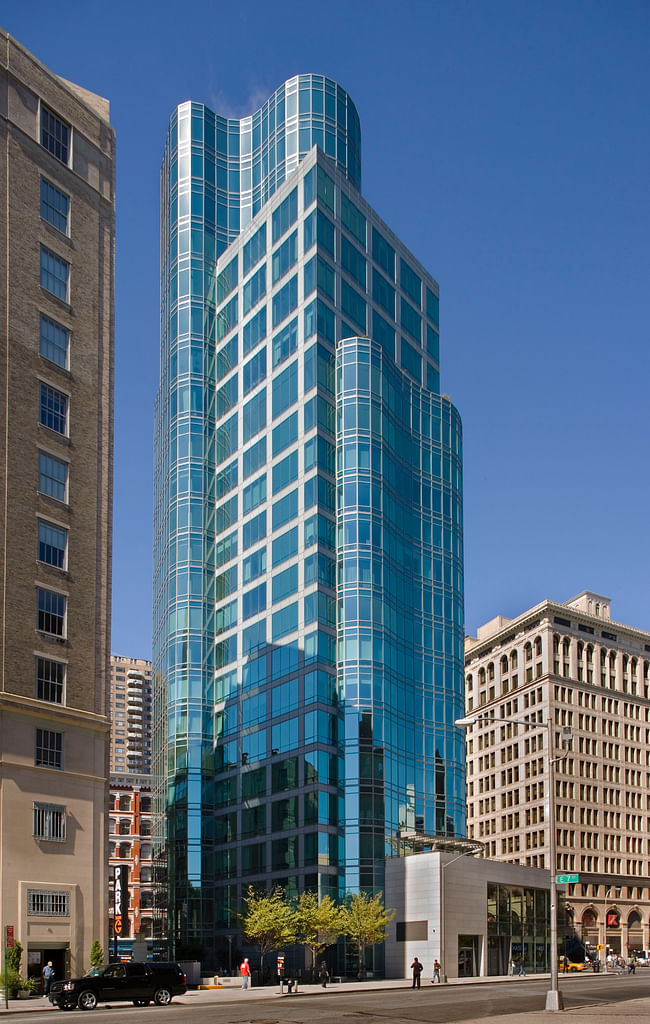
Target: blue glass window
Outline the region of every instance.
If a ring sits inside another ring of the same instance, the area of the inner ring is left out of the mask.
[[[357,249],[345,236],[341,236],[341,265],[360,286],[365,292],[366,286],[366,261],[364,257]]]
[[[395,329],[375,310],[373,310],[373,338],[382,345],[383,349],[389,354],[393,360],[395,357]]]
[[[243,479],[247,479],[253,473],[266,462],[266,436],[262,437],[243,454]]]
[[[365,334],[366,328],[366,302],[355,290],[349,286],[345,280],[341,280],[341,306],[342,310],[360,329],[363,334]]]
[[[68,396],[41,381],[40,386],[40,423],[52,430],[63,435],[67,435],[68,425]]]
[[[297,320],[295,317],[290,323],[273,337],[272,346],[272,364],[274,369],[293,354],[297,347]]]
[[[330,211],[334,213],[334,182],[319,165],[317,167],[317,196]]]
[[[39,452],[39,477],[38,488],[39,492],[62,502],[67,501],[68,464],[44,452]]]
[[[274,754],[285,753],[298,747],[299,739],[298,722],[297,717],[272,726],[271,731],[271,746]]]
[[[395,315],[395,290],[375,268],[373,268],[373,298],[390,316],[394,321]]]
[[[272,510],[272,528],[274,532],[288,522],[297,517],[298,513],[298,490],[295,489],[274,503]]]
[[[266,423],[266,388],[264,388],[245,404],[243,410],[243,443],[245,443],[253,436],[265,427]]]
[[[228,412],[236,405],[238,398],[238,382],[237,373],[217,390],[217,419],[219,419]]]
[[[272,321],[274,329],[281,322],[296,308],[298,299],[298,280],[296,274],[273,296],[272,303]]]
[[[274,420],[296,402],[298,397],[298,360],[294,361],[272,380],[272,415]]]
[[[235,494],[234,496],[216,508],[216,518],[215,533],[219,535],[236,523],[238,515],[238,496]]]
[[[274,604],[297,592],[298,586],[298,566],[295,564],[273,576],[272,584],[272,599]]]
[[[430,324],[426,324],[427,331],[426,346],[428,354],[434,358],[439,363],[439,335]]]
[[[237,449],[237,414],[236,411],[230,419],[219,425],[217,429],[217,466],[234,454]]]
[[[217,602],[221,601],[237,590],[238,574],[238,569],[237,565],[233,565],[215,578],[215,598]]]
[[[297,441],[298,433],[298,413],[294,412],[277,426],[273,428],[272,435],[272,441],[273,457],[277,456],[279,453]]]
[[[272,258],[272,281],[274,285],[282,277],[294,266],[297,260],[297,231],[294,231],[274,252]]]
[[[316,199],[315,177],[316,167],[312,167],[307,173],[304,178],[304,209],[306,210],[310,204]]]
[[[266,511],[263,511],[249,521],[244,523],[242,530],[242,549],[245,550],[253,546],[266,537]]]
[[[266,548],[260,548],[242,561],[242,583],[245,585],[262,575],[266,572]]]
[[[344,226],[361,244],[365,250],[366,240],[366,218],[361,212],[348,198],[343,191],[341,194],[341,221]]]
[[[419,352],[403,338],[401,340],[401,364],[407,371],[418,383],[422,383],[422,358]]]
[[[226,335],[238,324],[238,296],[235,294],[217,314],[217,342],[221,342]]]
[[[273,493],[274,495],[296,480],[298,475],[298,453],[296,449],[273,467]]]
[[[400,258],[400,280],[402,289],[416,305],[419,309],[421,305],[421,279],[409,265],[405,262],[403,258]]]
[[[266,223],[264,223],[252,237],[243,247],[243,274],[246,275],[259,261],[266,254]]]
[[[266,324],[266,308],[265,306],[243,326],[243,351],[245,355],[259,344],[266,336],[267,327]]]
[[[238,485],[238,464],[236,460],[216,473],[216,494],[217,498],[221,498]]]
[[[242,728],[248,728],[257,724],[265,721],[267,716],[267,694],[264,692],[245,699],[242,703]]]
[[[427,364],[427,388],[437,394],[440,392],[440,374],[431,364]]]
[[[238,340],[237,335],[232,336],[217,353],[217,379],[221,380],[226,376],[236,367],[238,360]]]
[[[38,560],[61,569],[66,568],[67,531],[42,520],[38,520]]]
[[[266,500],[267,487],[266,482],[266,474],[264,474],[243,489],[243,514],[246,515]]]
[[[272,243],[275,244],[278,239],[294,224],[297,218],[297,189],[294,189],[289,195],[274,211],[272,215]]]
[[[263,583],[242,595],[242,620],[245,620],[266,609],[266,584]]]
[[[238,283],[238,259],[236,254],[228,264],[217,276],[217,304],[220,305],[234,289]]]
[[[243,307],[242,314],[245,316],[260,300],[266,293],[266,266],[262,265],[243,286]]]
[[[439,325],[439,299],[428,287],[426,290],[426,299],[427,315],[437,327]]]
[[[321,210],[317,209],[304,220],[304,252],[306,253],[311,246],[317,242],[321,246],[334,258],[334,251],[335,231],[334,226]]]
[[[298,551],[298,527],[293,527],[285,533],[274,539],[272,546],[272,560],[274,568],[283,562],[296,555]]]
[[[43,246],[40,247],[40,282],[43,288],[52,294],[66,302],[68,301],[69,278],[70,264]]]
[[[215,550],[215,559],[216,567],[219,567],[237,556],[238,550],[238,541],[236,530],[227,537],[223,538],[216,543]]]
[[[322,300],[318,299],[311,302],[304,310],[304,336],[306,340],[317,332],[327,340],[333,344],[335,340],[335,318],[333,312]]]
[[[237,601],[235,600],[216,610],[215,615],[215,635],[220,635],[233,627],[237,624]]]
[[[394,282],[395,276],[395,250],[373,225],[372,232],[372,258]]]
[[[298,603],[296,601],[272,615],[272,639],[275,643],[282,637],[297,630],[298,626]]]
[[[44,178],[41,178],[40,207],[41,217],[64,234],[68,235],[70,202],[68,195],[61,191]]]
[[[246,395],[266,378],[266,347],[258,352],[248,363],[244,364],[243,371],[243,394]]]
[[[298,682],[295,678],[272,688],[272,718],[297,710],[299,698],[298,689]]]
[[[43,357],[64,368],[68,367],[68,359],[70,334],[68,330],[45,315],[40,314],[40,352]]]
[[[264,646],[266,642],[266,619],[262,619],[243,630],[242,637],[242,655],[246,656]]]
[[[415,340],[421,343],[421,317],[406,300],[402,296],[401,303],[401,324]]]

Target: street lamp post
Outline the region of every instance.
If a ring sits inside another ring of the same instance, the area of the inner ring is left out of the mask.
[[[557,938],[557,902],[555,802],[555,791],[554,766],[556,762],[564,758],[553,758],[553,725],[550,718],[543,722],[521,719],[503,718],[490,713],[484,714],[480,713],[456,720],[455,725],[462,728],[471,728],[475,725],[487,723],[520,725],[526,728],[536,728],[545,727],[547,731],[548,775],[549,801],[548,799],[550,879],[550,921],[551,943],[551,987],[547,992],[545,1010],[550,1011],[564,1010],[562,997],[558,985]]]

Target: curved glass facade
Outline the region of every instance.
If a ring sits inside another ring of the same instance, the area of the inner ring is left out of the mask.
[[[453,722],[464,714],[463,641],[462,442],[460,416],[448,400],[424,390],[403,373],[375,342],[354,337],[341,341],[337,348],[338,676],[345,707],[345,819],[346,887],[374,890],[383,888],[383,859],[396,851],[398,834],[465,835],[465,763],[463,739]]]
[[[161,380],[156,409],[154,584],[154,772],[158,778],[155,847],[169,879],[157,930],[169,936],[171,957],[199,957],[210,967],[227,961],[226,935],[235,939],[242,893],[250,884],[341,895],[358,887],[382,889],[384,856],[405,828],[462,835],[464,815],[462,736],[454,737],[453,720],[462,713],[462,555],[460,422],[439,389],[438,286],[360,196],[359,118],[346,92],[327,78],[308,74],[285,82],[256,114],[240,120],[223,119],[200,104],[182,104],[171,118],[161,178]],[[360,366],[353,389],[347,387],[353,359]]]

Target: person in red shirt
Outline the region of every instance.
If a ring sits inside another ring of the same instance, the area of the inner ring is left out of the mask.
[[[242,980],[242,989],[244,990],[248,989],[251,973],[248,958],[245,958],[240,966],[240,972]]]

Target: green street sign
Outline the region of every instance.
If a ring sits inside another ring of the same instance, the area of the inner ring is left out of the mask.
[[[577,883],[579,880],[579,874],[564,874],[556,876],[556,881],[558,884]]]

